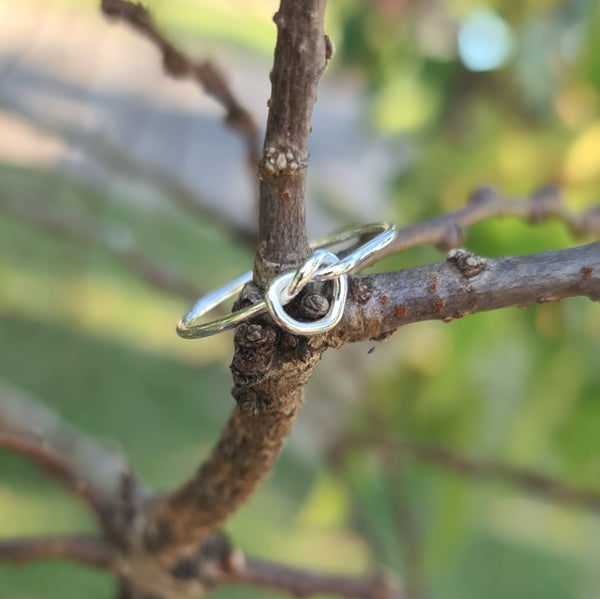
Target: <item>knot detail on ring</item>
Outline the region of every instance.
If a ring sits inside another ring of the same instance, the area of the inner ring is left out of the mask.
[[[247,272],[222,288],[201,298],[177,325],[177,332],[182,338],[190,339],[210,336],[234,327],[240,322],[267,311],[278,325],[294,334],[303,335],[312,335],[325,332],[336,326],[342,318],[348,290],[347,275],[360,269],[368,259],[374,256],[391,243],[396,236],[396,228],[383,222],[337,233],[317,243],[314,253],[295,271],[283,273],[270,282],[265,292],[264,300],[209,322],[201,322],[202,316],[228,299],[238,294],[252,278],[252,271]],[[308,322],[293,319],[283,308],[311,281],[332,281],[332,295],[327,313],[322,318]],[[352,241],[356,241],[341,259],[327,248]],[[367,241],[361,242],[366,237]]]
[[[311,279],[312,275],[319,273],[318,267],[323,263],[327,266],[331,266],[339,261],[337,256],[331,252],[323,249],[318,251],[294,272],[290,272],[280,275],[270,283],[265,294],[265,300],[268,311],[277,324],[292,333],[302,335],[311,335],[325,332],[336,326],[342,318],[348,287],[346,273],[339,275],[332,279],[333,285],[332,297],[329,310],[326,315],[316,321],[304,322],[294,319],[282,307],[291,301]]]

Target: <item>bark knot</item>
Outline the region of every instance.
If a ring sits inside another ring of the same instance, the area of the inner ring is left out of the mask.
[[[274,176],[289,176],[294,174],[300,169],[306,168],[307,164],[307,160],[303,158],[295,151],[291,148],[287,147],[278,147],[274,145],[265,148],[262,161],[262,165],[267,174]]]
[[[475,254],[464,249],[454,249],[447,253],[447,260],[455,266],[463,276],[470,278],[477,275],[486,267],[486,263],[485,259],[476,255]]]
[[[322,294],[313,292],[305,295],[301,300],[301,310],[306,317],[310,319],[318,319],[326,315],[330,306],[329,300]]]
[[[373,294],[373,288],[371,283],[366,278],[360,278],[350,277],[349,282],[349,294],[358,304],[366,304]]]

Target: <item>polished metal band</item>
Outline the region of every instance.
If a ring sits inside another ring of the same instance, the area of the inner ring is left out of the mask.
[[[282,327],[292,333],[302,335],[311,335],[328,331],[339,323],[342,316],[347,294],[347,273],[358,271],[364,263],[391,243],[396,236],[397,228],[384,223],[377,223],[337,233],[316,243],[316,251],[294,272],[286,272],[272,280],[266,291],[264,300],[217,319],[204,323],[200,321],[203,315],[240,292],[244,285],[252,280],[252,271],[247,272],[228,284],[200,299],[182,319],[177,326],[177,333],[182,337],[188,339],[210,336],[232,328],[241,322],[268,310],[275,321]],[[329,311],[324,317],[316,321],[302,322],[292,318],[282,309],[311,281],[325,281],[333,279],[333,288]],[[341,260],[332,252],[325,249],[352,241],[356,240],[359,244]],[[371,237],[365,243],[359,243],[365,237]]]

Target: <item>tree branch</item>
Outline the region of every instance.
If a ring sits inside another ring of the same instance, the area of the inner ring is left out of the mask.
[[[316,574],[252,559],[236,564],[226,539],[215,530],[242,504],[269,473],[301,407],[303,387],[327,347],[388,334],[404,323],[434,318],[448,320],[479,311],[579,295],[600,299],[600,244],[526,257],[484,260],[466,252],[457,252],[444,263],[397,273],[354,278],[344,320],[338,329],[326,335],[299,338],[278,329],[267,315],[237,326],[232,367],[236,406],[213,451],[191,479],[171,493],[150,502],[139,502],[130,515],[130,526],[121,526],[128,534],[114,570],[121,579],[123,597],[142,597],[150,593],[165,599],[204,594],[213,585],[227,582],[273,588],[302,597],[321,592],[356,598],[405,597],[384,583]],[[305,228],[305,183],[311,115],[318,82],[331,52],[323,31],[325,0],[283,0],[275,19],[278,35],[272,78],[272,92],[264,150],[259,166],[260,192],[259,241],[255,263],[255,284],[247,285],[237,302],[242,305],[262,300],[262,289],[275,274],[296,266],[310,254]],[[195,65],[159,33],[143,6],[122,0],[102,0],[104,13],[123,19],[154,42],[162,52],[167,73],[196,78],[228,108],[230,121],[245,134],[249,149],[253,126],[211,64]],[[455,245],[464,226],[491,215],[502,213],[504,199],[479,198],[461,212],[401,232],[391,252],[401,249],[402,244],[439,243]],[[551,201],[537,198],[526,210],[528,216],[553,213],[577,228]],[[71,485],[69,454],[56,450],[62,480]],[[294,317],[307,317],[300,299],[288,307]],[[31,414],[12,421],[7,430],[20,432]],[[106,496],[119,498],[124,494],[119,485]],[[43,464],[55,462],[30,450]],[[94,467],[107,468],[103,458]],[[96,483],[96,471],[89,476]]]
[[[180,297],[188,301],[196,301],[198,297],[203,296],[203,291],[196,285],[153,261],[142,253],[132,247],[132,242],[128,239],[128,235],[119,235],[118,230],[116,235],[98,233],[91,224],[78,223],[60,218],[38,208],[34,210],[28,208],[23,202],[19,202],[2,191],[0,195],[0,209],[24,223],[42,232],[73,241],[83,246],[98,245],[119,259],[128,268],[158,290]]]
[[[258,146],[258,132],[255,122],[250,114],[237,100],[223,76],[215,66],[208,60],[200,63],[194,62],[164,37],[154,24],[148,11],[139,3],[130,2],[126,0],[102,0],[101,4],[104,14],[111,18],[120,19],[126,22],[134,29],[150,40],[160,50],[163,60],[163,67],[166,73],[175,78],[189,78],[195,80],[204,90],[208,94],[223,106],[227,112],[225,120],[228,126],[240,134],[245,142],[249,169],[254,173],[259,159]]]
[[[219,441],[208,460],[201,466],[194,478],[163,501],[151,515],[146,542],[150,548],[161,549],[173,542],[192,542],[205,537],[245,502],[254,489],[270,472],[286,437],[291,429],[300,406],[291,405],[287,413],[280,409],[271,413],[250,415],[237,405],[223,430]]]
[[[29,457],[40,469],[63,485],[72,493],[84,500],[94,511],[98,516],[101,522],[106,523],[111,517],[111,507],[99,491],[88,482],[84,481],[72,465],[55,454],[51,448],[44,444],[43,440],[37,437],[26,437],[25,435],[6,432],[0,426],[0,447]]]
[[[388,458],[392,455],[430,465],[471,479],[486,480],[498,480],[547,501],[576,507],[600,514],[600,492],[575,486],[558,479],[547,476],[531,469],[522,468],[483,458],[471,456],[446,448],[404,439],[390,439],[365,436],[356,436],[345,440],[340,444],[345,448],[373,448],[385,453]]]
[[[5,384],[0,383],[0,447],[23,454],[29,457],[45,472],[56,479],[70,491],[83,499],[94,510],[107,537],[118,544],[123,544],[127,526],[133,513],[143,502],[145,493],[126,462],[118,453],[77,432],[60,421],[53,412]]]
[[[369,579],[360,579],[346,576],[319,574],[310,571],[293,568],[270,562],[253,558],[246,558],[238,568],[233,570],[230,575],[221,581],[225,584],[236,584],[252,586],[279,591],[294,597],[308,597],[319,594],[323,594],[351,599],[407,599],[406,595],[396,589],[383,577],[376,577]]]
[[[234,380],[233,394],[238,403],[211,455],[189,482],[157,503],[149,515],[146,530],[146,544],[156,551],[184,547],[190,550],[244,503],[257,486],[269,473],[301,407],[303,398],[302,389],[325,347],[321,339],[299,339],[290,335],[279,336],[270,318],[264,317],[256,320],[254,324],[238,326],[235,336],[236,352],[231,366]],[[282,0],[280,9],[274,19],[279,30],[272,75],[272,90],[264,153],[259,170],[261,196],[259,227],[259,244],[255,265],[255,279],[261,284],[275,272],[298,263],[310,253],[305,228],[305,180],[311,117],[318,81],[326,65],[327,54],[323,27],[325,0]],[[262,294],[254,286],[247,286],[239,302],[256,302]]]
[[[473,192],[466,207],[460,210],[400,230],[395,240],[382,251],[365,263],[365,267],[400,251],[428,244],[435,245],[445,250],[457,247],[463,243],[467,227],[493,217],[502,217],[511,216],[518,217],[533,223],[538,223],[554,218],[567,224],[575,236],[580,237],[600,235],[600,206],[595,206],[580,215],[573,214],[563,205],[559,190],[554,187],[543,188],[525,199],[514,199],[503,197],[494,188],[482,187]]]
[[[514,306],[523,307],[536,303],[543,303],[576,296],[584,296],[596,301],[600,300],[600,241],[583,246],[520,257],[508,257],[485,260],[467,252],[457,252],[444,262],[392,273],[353,277],[350,282],[349,299],[340,325],[329,334],[330,345],[338,347],[346,343],[385,337],[401,326],[425,320],[441,320],[449,322],[469,314]]]
[[[0,541],[0,560],[10,562],[17,565],[24,565],[39,560],[68,560],[101,569],[112,569],[115,559],[114,549],[107,543],[90,536],[51,536],[47,537],[23,538]]]
[[[272,276],[297,265],[310,254],[305,222],[306,169],[308,164],[308,143],[311,127],[311,118],[319,80],[326,67],[329,56],[323,26],[326,0],[310,0],[296,1],[282,0],[280,8],[274,17],[278,32],[274,65],[271,74],[272,91],[263,154],[259,168],[260,191],[259,242],[255,264],[255,282],[262,287]]]

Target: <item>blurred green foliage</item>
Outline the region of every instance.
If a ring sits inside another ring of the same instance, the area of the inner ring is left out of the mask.
[[[349,68],[359,69],[367,81],[365,125],[373,134],[412,139],[413,161],[395,177],[392,197],[399,221],[409,223],[461,207],[475,186],[490,182],[508,194],[523,195],[546,183],[561,185],[568,206],[576,211],[597,202],[600,171],[600,137],[598,133],[598,33],[600,10],[596,2],[418,2],[349,0],[336,4],[340,60]],[[412,438],[535,469],[598,490],[600,407],[598,308],[586,301],[576,300],[519,311],[513,310],[471,317],[448,325],[433,323],[399,331],[394,339],[396,360],[392,367],[369,380],[370,391],[355,420],[356,430],[392,438]],[[598,522],[592,517],[524,497],[515,490],[496,484],[476,484],[401,457],[378,478],[387,482],[388,498],[371,482],[377,466],[360,462],[349,460],[346,466],[366,525],[383,561],[398,569],[401,562],[389,531],[398,532],[399,513],[393,514],[394,493],[401,493],[409,503],[422,535],[420,574],[432,596],[464,599],[473,597],[584,598],[596,584]],[[528,253],[571,245],[575,242],[559,223],[536,228],[511,219],[481,224],[469,230],[465,245],[484,255]],[[469,72],[456,41],[466,22],[486,8],[511,29],[514,46],[503,68],[482,72]],[[434,259],[433,250],[422,249],[389,260],[384,268],[399,268]]]
[[[408,224],[460,207],[475,186],[491,182],[508,194],[525,194],[546,183],[560,184],[570,209],[579,210],[597,201],[600,178],[600,5],[592,0],[475,1],[341,0],[329,6],[328,29],[338,49],[330,77],[340,70],[364,81],[364,129],[370,134],[410,144],[411,160],[390,182],[390,205],[398,223]],[[597,596],[600,523],[595,515],[538,500],[500,483],[472,481],[401,456],[385,459],[375,451],[353,449],[338,460],[307,455],[294,443],[284,453],[272,479],[227,526],[236,541],[250,552],[320,569],[360,573],[379,562],[435,599],[581,599]],[[157,490],[177,484],[208,451],[232,405],[227,368],[231,340],[224,336],[202,345],[176,340],[172,326],[186,306],[147,287],[105,251],[41,234],[6,216],[0,222],[0,377],[37,395],[75,426],[120,445],[144,480]],[[537,470],[600,492],[600,310],[587,300],[573,300],[468,317],[450,324],[424,323],[403,329],[365,359],[362,402],[351,410],[347,431],[391,438],[410,438]],[[54,214],[93,220],[103,230],[117,225],[133,233],[137,245],[156,260],[212,287],[243,271],[252,260],[249,251],[232,246],[224,234],[170,212],[134,206],[100,190],[92,190],[49,174],[5,165],[0,168],[0,188],[28,202],[42,194]],[[17,456],[0,455],[0,536],[93,529],[93,523],[83,509]],[[267,53],[275,37],[262,3],[154,2],[158,20],[172,33]],[[0,566],[0,596],[19,598],[110,597],[112,582],[102,575],[68,565],[40,564],[19,571]],[[484,255],[529,253],[576,244],[561,224],[530,225],[509,218],[481,224],[469,230],[465,245]],[[505,65],[485,73],[467,70],[456,42],[464,23],[484,8],[509,26],[513,45]],[[386,260],[381,269],[401,268],[441,259],[436,249],[421,248]],[[219,591],[218,597],[267,596],[245,590]],[[70,3],[73,10],[94,7],[91,2]],[[407,512],[415,534],[406,533]]]

